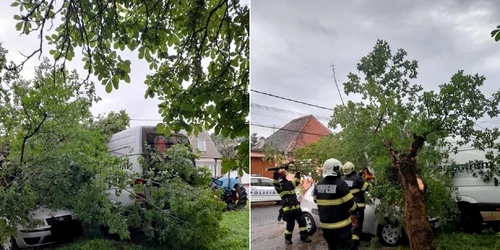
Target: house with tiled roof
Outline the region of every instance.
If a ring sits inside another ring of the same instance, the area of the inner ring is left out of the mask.
[[[272,177],[272,171],[266,171],[266,168],[274,166],[274,164],[263,161],[264,155],[263,151],[264,145],[269,145],[275,147],[284,155],[288,158],[292,156],[294,151],[307,145],[318,141],[322,137],[329,136],[332,132],[312,115],[308,115],[294,119],[281,128],[266,139],[261,138],[258,144],[252,148],[251,155],[251,174],[257,174],[261,176]]]

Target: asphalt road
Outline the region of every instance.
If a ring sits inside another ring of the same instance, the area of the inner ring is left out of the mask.
[[[308,243],[301,242],[297,223],[295,227],[292,239],[293,243],[291,246],[284,243],[285,222],[281,221],[277,221],[279,205],[273,205],[268,203],[264,205],[260,204],[252,204],[251,213],[251,250],[263,250],[276,249],[313,250],[328,249],[327,245],[320,230],[311,236],[312,242]],[[360,250],[368,250],[370,243],[367,241],[361,241],[360,244],[361,245]],[[395,248],[378,248],[381,250],[390,250]]]

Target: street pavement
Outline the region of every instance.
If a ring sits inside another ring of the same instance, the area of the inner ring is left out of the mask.
[[[320,230],[311,236],[312,242],[308,243],[301,242],[297,223],[295,226],[292,239],[293,243],[291,246],[284,243],[284,239],[285,221],[277,221],[279,206],[272,203],[260,203],[258,204],[252,204],[251,211],[251,250],[266,250],[273,249],[316,250],[328,249],[327,245]],[[367,241],[361,241],[360,250],[368,250],[370,243]],[[377,248],[380,250],[391,250],[396,248]]]

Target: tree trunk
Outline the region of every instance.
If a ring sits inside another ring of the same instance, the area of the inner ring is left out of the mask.
[[[410,249],[415,250],[432,250],[436,249],[433,232],[428,219],[423,194],[418,187],[416,175],[415,159],[406,154],[402,154],[399,158],[399,161],[393,164],[399,164],[399,171],[402,183],[401,183],[404,191],[405,203],[406,231],[410,245]]]
[[[416,166],[416,162],[415,158],[420,148],[423,146],[425,139],[424,137],[414,135],[414,139],[409,149],[409,154],[399,153],[393,149],[390,141],[386,139],[384,143],[388,150],[388,151],[392,158],[392,168],[399,171],[399,179],[404,192],[405,202],[406,233],[410,244],[410,249],[415,250],[435,250],[436,248],[434,240],[434,235],[428,219],[425,204],[424,196],[422,192],[418,187]]]

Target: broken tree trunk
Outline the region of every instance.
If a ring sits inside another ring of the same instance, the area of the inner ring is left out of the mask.
[[[435,250],[436,248],[434,240],[434,235],[428,219],[425,204],[424,196],[421,190],[419,189],[417,179],[416,162],[415,157],[419,149],[423,146],[424,138],[422,137],[414,136],[414,140],[410,148],[409,154],[405,154],[399,153],[392,149],[390,141],[385,140],[385,144],[392,158],[392,163],[391,165],[393,169],[398,169],[399,175],[405,198],[405,212],[406,224],[405,229],[410,245],[410,249],[415,250]]]

